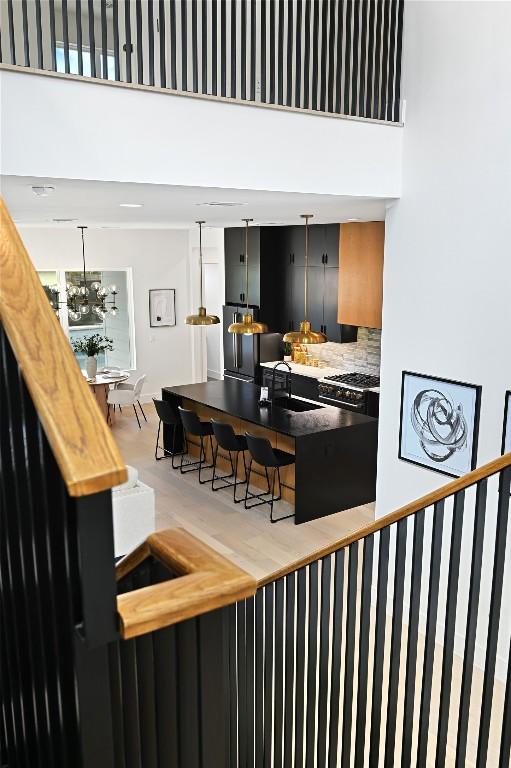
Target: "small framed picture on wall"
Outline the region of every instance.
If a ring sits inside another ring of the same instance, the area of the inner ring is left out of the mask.
[[[505,395],[504,421],[503,425],[502,446],[502,454],[511,452],[511,391],[508,390]]]
[[[402,378],[402,389],[399,446],[399,458],[404,460],[454,477],[458,477],[473,470],[476,466],[481,390],[480,386],[404,371]]]
[[[175,303],[175,289],[149,289],[149,305],[150,327],[176,326]]]

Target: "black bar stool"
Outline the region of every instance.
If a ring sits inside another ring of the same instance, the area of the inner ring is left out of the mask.
[[[155,448],[155,458],[157,461],[171,457],[173,469],[178,469],[179,465],[173,461],[175,457],[184,454],[183,450],[176,452],[175,448],[176,444],[176,437],[178,429],[182,433],[182,425],[178,416],[172,408],[169,402],[153,398],[154,405],[159,419],[158,431]],[[159,445],[160,432],[162,423],[173,428],[172,447],[171,452],[163,446]],[[158,456],[158,449],[163,450],[163,455]]]
[[[185,450],[181,457],[180,470],[182,474],[192,471],[199,470],[199,483],[203,484],[212,480],[202,480],[201,477],[202,470],[212,468],[213,464],[205,464],[206,458],[206,454],[204,444],[204,439],[209,437],[211,454],[213,455],[212,435],[213,431],[212,424],[208,421],[201,421],[195,412],[178,406],[180,416],[184,431],[185,445]],[[183,455],[188,452],[188,435],[192,435],[200,438],[200,449],[199,460],[189,464],[183,470]]]
[[[264,504],[270,504],[270,522],[274,523],[294,516],[294,513],[282,517],[277,520],[273,519],[273,504],[281,499],[281,487],[280,467],[287,466],[293,464],[295,460],[294,455],[277,448],[273,448],[270,442],[267,438],[254,436],[247,432],[246,435],[248,449],[251,457],[248,472],[245,496],[245,509],[249,509]],[[268,486],[268,491],[258,494],[253,494],[249,493],[249,488],[252,460],[264,467]],[[248,498],[253,499],[263,499],[253,504],[247,505]],[[271,486],[268,472],[268,468],[273,468],[273,474]],[[278,479],[278,495],[275,497],[275,482],[276,476]],[[269,500],[263,497],[270,495]]]
[[[240,498],[236,498],[236,490],[238,485],[244,485],[247,481],[247,470],[244,451],[247,449],[247,441],[245,435],[236,435],[231,424],[226,423],[212,419],[211,422],[216,441],[216,445],[213,457],[213,467],[212,490],[217,491],[226,487],[233,487],[233,499],[235,504],[244,501],[244,497]],[[231,469],[231,474],[216,476],[216,468],[218,452],[219,448],[228,452]],[[240,452],[241,453],[243,462],[245,480],[238,482],[238,465]],[[215,481],[222,481],[222,485],[215,487]],[[232,454],[235,454],[235,458],[234,463]],[[234,477],[234,482],[230,479]]]

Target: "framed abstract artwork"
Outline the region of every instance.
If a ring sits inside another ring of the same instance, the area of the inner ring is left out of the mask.
[[[402,377],[401,407],[399,445],[399,458],[406,461],[455,477],[459,477],[475,468],[476,464],[481,392],[481,386],[410,372],[404,371]]]
[[[150,327],[176,326],[175,303],[175,289],[149,289],[149,305]]]
[[[507,390],[505,396],[504,421],[503,425],[502,444],[502,454],[511,452],[511,391]]]

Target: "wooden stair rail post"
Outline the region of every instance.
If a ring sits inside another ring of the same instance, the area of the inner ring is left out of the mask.
[[[149,557],[154,557],[169,569],[176,576],[166,581],[119,595],[117,599],[121,635],[125,640],[172,625],[253,596],[256,590],[255,579],[186,531],[180,528],[160,531],[150,535],[147,540],[117,565],[117,581],[122,579]]]
[[[5,205],[0,197],[0,318],[39,416],[70,496],[82,496],[108,489],[125,481],[127,477],[126,469],[112,435],[80,370],[70,345],[50,305],[39,278]]]

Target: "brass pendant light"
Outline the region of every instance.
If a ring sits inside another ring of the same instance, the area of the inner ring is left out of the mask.
[[[305,219],[305,252],[304,307],[304,315],[305,319],[300,323],[300,330],[286,333],[282,340],[287,343],[308,344],[317,344],[327,342],[327,337],[322,333],[311,330],[311,322],[307,319],[308,303],[308,241],[309,243],[308,233],[309,219],[314,216],[311,214],[302,214],[301,218]]]
[[[246,312],[243,317],[243,321],[232,323],[228,328],[228,333],[251,335],[256,334],[267,333],[268,329],[267,325],[263,323],[254,321],[252,315],[249,310],[249,292],[248,269],[248,234],[249,222],[254,220],[253,219],[241,219],[246,223],[245,236],[245,262],[246,284]]]
[[[220,323],[219,317],[214,315],[207,315],[205,306],[202,306],[203,302],[203,270],[202,247],[202,225],[206,222],[202,221],[195,221],[199,226],[199,241],[200,263],[200,305],[197,313],[186,317],[186,324],[196,326],[206,326]]]

